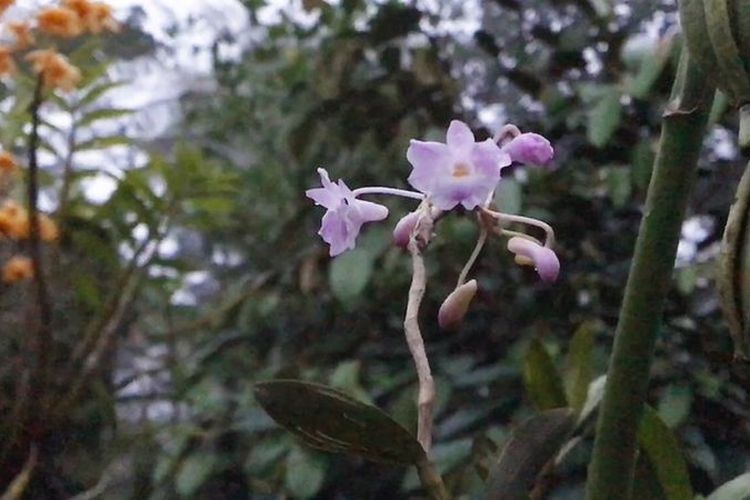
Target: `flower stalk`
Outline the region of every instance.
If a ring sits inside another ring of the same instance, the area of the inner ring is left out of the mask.
[[[636,243],[634,256],[621,309],[608,371],[604,397],[601,405],[587,491],[587,500],[630,499],[636,454],[636,435],[647,391],[654,346],[673,269],[682,222],[694,181],[698,160],[714,90],[694,60],[683,49],[668,108],[664,114],[661,140],[648,192],[644,214]]]
[[[404,321],[404,328],[406,340],[416,368],[418,379],[418,416],[417,439],[424,449],[425,454],[429,455],[432,443],[433,409],[436,395],[435,386],[418,320],[419,310],[426,289],[426,272],[421,250],[428,242],[432,232],[433,222],[429,214],[429,209],[423,210],[411,236],[408,249],[412,257],[412,278]]]

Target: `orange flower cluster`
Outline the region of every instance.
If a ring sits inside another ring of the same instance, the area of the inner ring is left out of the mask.
[[[0,46],[0,76],[5,75],[14,75],[17,71],[17,67],[12,55],[12,50],[6,47]]]
[[[0,45],[0,77],[16,75],[18,69],[14,57],[15,52],[24,51],[34,47],[36,40],[34,29],[48,35],[64,38],[74,38],[87,33],[97,34],[106,31],[119,31],[119,25],[112,16],[112,10],[110,6],[101,2],[86,0],[61,0],[61,5],[41,9],[35,16],[35,28],[28,22],[8,22],[5,29],[13,36],[16,42],[11,45]],[[41,48],[30,52],[26,57],[35,73],[42,75],[45,87],[49,89],[60,89],[71,92],[81,80],[80,71],[63,56],[51,48]],[[14,0],[0,0],[0,15],[13,4]]]
[[[29,238],[31,232],[30,225],[30,218],[26,209],[14,201],[7,201],[0,209],[0,232],[7,237],[16,240]],[[59,230],[56,224],[50,217],[45,214],[39,214],[38,217],[40,240],[47,242],[56,241],[59,237]]]
[[[80,36],[83,32],[83,26],[80,19],[75,11],[64,7],[54,7],[41,10],[37,17],[38,25],[40,30],[51,35],[66,38],[74,38]]]
[[[119,26],[112,16],[112,10],[109,5],[99,2],[92,2],[88,0],[63,0],[63,3],[66,8],[75,12],[80,20],[84,29],[94,34],[98,34],[105,30],[116,32],[119,30]]]
[[[6,10],[13,4],[15,0],[0,0],[0,14],[1,14]]]
[[[14,50],[25,50],[32,46],[36,41],[29,23],[16,21],[16,22],[8,22],[8,29],[14,37],[16,41],[13,47]]]
[[[42,75],[45,87],[50,88],[60,88],[66,91],[73,91],[81,79],[81,74],[79,70],[69,62],[66,57],[52,49],[41,49],[30,52],[25,58],[31,63],[33,71],[38,74]]]
[[[18,169],[18,166],[14,157],[14,156],[6,151],[2,151],[4,152],[0,152],[0,175],[7,175],[15,173]]]
[[[14,256],[5,263],[2,270],[2,281],[7,284],[10,284],[31,278],[34,274],[32,261],[28,257],[20,256]]]

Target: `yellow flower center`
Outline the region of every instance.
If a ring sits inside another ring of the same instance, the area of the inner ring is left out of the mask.
[[[456,178],[460,178],[465,177],[470,175],[471,171],[470,166],[465,163],[461,162],[454,165],[452,176]]]

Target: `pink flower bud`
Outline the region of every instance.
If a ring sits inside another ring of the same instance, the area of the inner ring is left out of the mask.
[[[514,162],[543,166],[548,164],[554,156],[554,151],[549,141],[544,137],[535,133],[524,133],[515,137],[506,145],[501,149],[509,155]]]
[[[469,306],[477,291],[477,281],[473,279],[458,287],[452,292],[448,296],[444,301],[441,306],[438,313],[438,323],[441,328],[446,329],[455,329],[461,324],[468,310]]]
[[[419,213],[415,211],[407,214],[399,220],[393,231],[393,241],[396,246],[406,249],[407,248],[413,231],[419,219]]]
[[[516,262],[522,265],[533,265],[543,281],[550,283],[556,281],[560,268],[560,263],[555,253],[550,249],[525,238],[519,237],[513,237],[508,241],[507,246],[508,250],[516,254]]]

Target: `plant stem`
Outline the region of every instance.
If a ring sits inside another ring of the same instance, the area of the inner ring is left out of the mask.
[[[448,500],[451,498],[440,475],[433,464],[426,455],[416,465],[418,473],[421,483],[425,488],[433,500]]]
[[[457,288],[464,284],[469,273],[485,244],[488,236],[488,229],[482,222],[481,218],[479,218],[480,233],[476,244],[470,256],[459,275],[456,286]]]
[[[604,396],[600,411],[587,491],[587,500],[630,499],[636,452],[636,435],[647,391],[654,346],[673,269],[682,222],[692,187],[714,89],[701,71],[683,49],[668,108],[664,114],[661,140],[648,192],[645,209],[635,248],[635,252],[616,331]]]
[[[435,387],[418,321],[419,308],[425,291],[426,283],[426,272],[421,250],[431,235],[433,223],[427,211],[423,211],[417,223],[409,243],[408,248],[412,256],[413,272],[404,322],[405,337],[416,367],[419,385],[418,398],[418,420],[417,439],[422,446],[428,456],[432,441],[432,415],[435,398]]]
[[[44,404],[43,394],[48,381],[49,355],[51,348],[51,333],[52,311],[45,277],[41,245],[38,209],[39,185],[39,170],[37,152],[39,144],[39,130],[40,118],[39,113],[43,98],[44,79],[42,75],[37,78],[32,102],[29,109],[31,116],[31,128],[28,145],[28,165],[27,196],[28,212],[30,228],[29,243],[29,252],[32,263],[35,289],[38,327],[34,340],[32,351],[36,359],[33,375],[30,381],[30,388],[31,396],[39,406]],[[39,411],[35,411],[36,416],[31,416],[36,419],[44,419]]]

